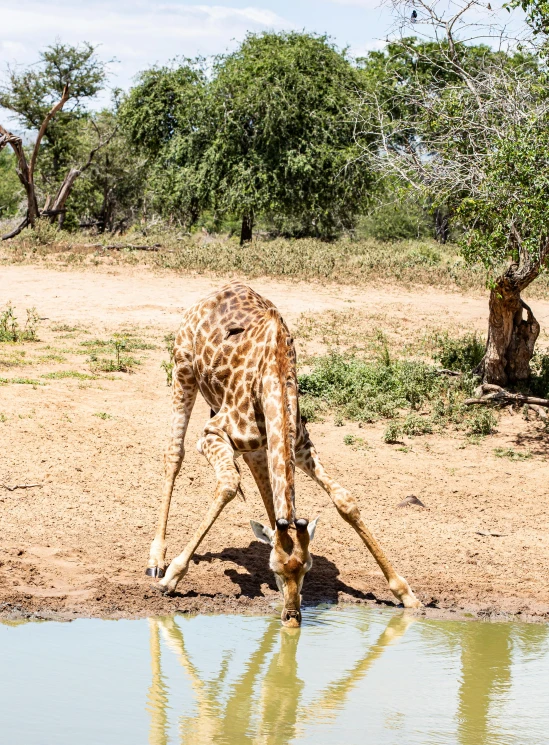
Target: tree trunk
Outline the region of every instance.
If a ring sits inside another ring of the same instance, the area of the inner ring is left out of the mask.
[[[450,217],[448,211],[442,208],[436,208],[435,213],[435,237],[437,241],[442,244],[446,244],[449,238],[450,232],[450,228],[449,221]]]
[[[536,260],[533,260],[523,248],[518,234],[515,238],[519,250],[520,262],[512,264],[503,275],[499,277],[490,293],[488,333],[485,355],[474,372],[481,376],[483,383],[494,384],[502,387],[528,380],[530,376],[530,362],[533,355],[535,344],[540,332],[540,327],[530,308],[521,298],[521,293],[539,274],[549,249],[549,240],[545,241]]]
[[[502,387],[530,379],[530,361],[533,355],[534,347],[540,331],[540,327],[528,305],[522,301],[519,290],[500,280],[490,294],[489,309],[488,338],[484,357],[475,371],[480,374],[484,383],[494,384]],[[523,317],[525,310],[527,315],[526,321]]]
[[[252,242],[253,228],[253,214],[250,212],[243,215],[242,221],[240,241],[241,246],[248,242]]]
[[[25,190],[27,198],[27,214],[24,220],[18,228],[16,233],[12,232],[6,236],[1,237],[5,239],[13,237],[25,227],[29,225],[33,226],[36,220],[39,216],[38,204],[32,176],[23,147],[22,139],[6,130],[0,124],[0,150],[9,143],[17,159],[17,167],[16,171],[19,179]]]

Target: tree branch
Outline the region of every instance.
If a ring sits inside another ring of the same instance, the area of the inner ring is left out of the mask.
[[[30,181],[33,182],[34,171],[41,141],[46,131],[48,124],[58,111],[62,109],[69,97],[69,87],[67,83],[64,88],[62,96],[59,102],[53,106],[44,119],[42,123],[33,149],[29,169],[29,173]]]

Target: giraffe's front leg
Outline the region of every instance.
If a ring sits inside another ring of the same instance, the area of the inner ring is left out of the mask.
[[[184,441],[191,414],[197,394],[197,386],[189,359],[181,347],[178,351],[180,359],[174,370],[173,377],[173,393],[171,431],[171,437],[164,459],[165,473],[161,508],[156,533],[151,545],[146,574],[151,577],[160,578],[164,576],[166,565],[166,530],[170,506],[175,480],[180,470],[184,456]]]
[[[161,591],[167,594],[173,594],[178,584],[188,571],[189,564],[195,551],[225,506],[235,497],[240,481],[239,474],[234,462],[234,450],[220,435],[208,433],[201,440],[201,451],[213,467],[216,473],[217,481],[214,499],[205,517],[181,554],[174,559],[169,566],[164,577],[159,584]]]
[[[389,589],[406,608],[419,608],[422,604],[415,596],[407,581],[396,572],[385,555],[381,547],[362,519],[357,503],[348,491],[327,475],[312,444],[309,440],[296,454],[296,464],[328,493],[342,518],[354,528],[380,567],[388,583]]]

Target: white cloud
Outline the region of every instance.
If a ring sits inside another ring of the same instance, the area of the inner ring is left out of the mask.
[[[34,0],[20,0],[2,8],[2,39],[0,43],[0,76],[5,65],[17,63],[28,64],[36,61],[38,51],[58,39],[65,43],[76,44],[85,41],[100,45],[99,52],[103,59],[116,58],[118,64],[112,65],[112,84],[127,88],[136,72],[156,63],[164,63],[177,56],[207,55],[222,52],[231,47],[249,31],[291,28],[291,24],[270,10],[256,7],[237,8],[215,5],[162,2],[155,0],[132,2],[125,0],[110,2],[103,0],[55,0],[45,3]]]

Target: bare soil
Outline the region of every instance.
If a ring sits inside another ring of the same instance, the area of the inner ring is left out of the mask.
[[[144,573],[158,511],[171,396],[161,362],[167,358],[163,337],[176,329],[181,310],[224,282],[214,278],[158,273],[139,267],[61,271],[35,266],[3,266],[0,271],[0,307],[10,299],[20,313],[35,305],[42,319],[38,342],[0,345],[0,378],[27,380],[0,386],[0,617],[136,616],[175,612],[219,611],[264,612],[277,603],[278,595],[268,567],[268,548],[253,539],[249,519],[267,519],[250,474],[244,473],[245,501],[235,499],[212,528],[174,599],[160,596]],[[547,500],[549,437],[540,423],[525,421],[520,414],[503,413],[497,433],[473,445],[459,431],[407,439],[403,446],[383,443],[384,424],[336,426],[331,418],[310,425],[311,434],[330,473],[355,493],[365,519],[430,613],[549,619],[549,511]],[[402,289],[317,285],[261,280],[250,283],[277,304],[296,333],[301,356],[324,350],[338,331],[356,339],[376,326],[387,329],[393,345],[404,345],[428,329],[485,330],[488,299],[430,290],[414,293]],[[297,480],[298,515],[321,518],[313,546],[314,565],[304,584],[304,602],[343,601],[392,604],[392,597],[379,570],[351,529],[341,521],[325,494],[299,473]],[[209,414],[204,401],[198,402],[189,428],[186,459],[176,485],[168,529],[169,557],[179,553],[211,498],[214,484],[212,470],[193,447]],[[119,332],[133,335],[141,348],[130,353],[140,362],[131,373],[94,372],[85,341],[109,339]],[[549,302],[535,300],[533,310],[542,325],[547,325]],[[520,461],[495,456],[495,448],[512,449],[526,457]],[[427,507],[396,507],[409,494],[415,494]],[[350,447],[342,442],[345,434],[357,434],[364,442]],[[5,487],[39,483],[37,487],[10,491]]]

